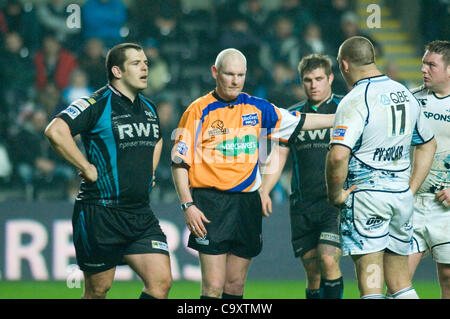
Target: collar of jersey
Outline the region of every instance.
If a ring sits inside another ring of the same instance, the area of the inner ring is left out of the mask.
[[[215,89],[212,93],[212,94],[214,97],[215,98],[220,102],[228,104],[232,104],[236,102],[238,99],[239,95],[234,99],[227,101],[223,99],[217,94],[216,90]]]
[[[369,77],[361,79],[354,83],[353,87],[355,87],[361,84],[372,82],[380,82],[389,80],[389,79],[386,75],[382,74],[381,75],[373,76],[374,77]]]
[[[127,97],[123,94],[116,88],[111,84],[108,84],[109,89],[115,94],[120,97],[123,101],[131,105],[135,104]],[[135,103],[138,98],[139,98],[139,94],[137,94],[135,98]]]

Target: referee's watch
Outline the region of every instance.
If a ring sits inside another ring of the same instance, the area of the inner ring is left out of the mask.
[[[182,203],[181,205],[181,209],[184,211],[186,211],[189,207],[194,205],[194,202],[185,202],[187,203]]]

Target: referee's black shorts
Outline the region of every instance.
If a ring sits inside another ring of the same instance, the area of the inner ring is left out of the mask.
[[[73,213],[72,221],[73,229],[73,239],[75,247],[77,262],[82,271],[91,272],[95,273],[107,270],[116,266],[124,264],[123,256],[133,254],[159,253],[169,255],[166,237],[160,227],[159,222],[149,207],[145,207],[138,210],[128,211],[76,201]]]
[[[294,206],[291,200],[290,210],[292,245],[295,257],[301,257],[309,251],[317,247],[318,244],[326,244],[341,248],[340,226],[339,219],[339,213],[338,209],[328,203],[326,198],[312,202],[296,202]]]
[[[199,189],[193,189],[192,194],[196,206],[203,212],[210,223],[204,223],[208,234],[203,238],[196,238],[194,234],[189,235],[188,247],[205,254],[215,255],[229,253],[244,258],[251,258],[256,256],[262,251],[262,207],[260,195],[257,191],[253,192],[228,192],[211,189]]]

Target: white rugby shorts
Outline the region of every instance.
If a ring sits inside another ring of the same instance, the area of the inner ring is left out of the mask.
[[[351,194],[341,209],[340,217],[341,231],[343,246],[343,255],[354,255],[367,254],[381,251],[387,248],[396,253],[402,255],[408,255],[412,253],[412,243],[413,229],[412,225],[413,205],[414,198],[409,188],[407,191],[399,192],[369,191],[356,191]]]
[[[413,253],[424,252],[427,254],[431,252],[431,255],[434,261],[438,263],[450,264],[450,207],[446,207],[441,203],[435,199],[435,194],[427,193],[415,195],[414,207],[413,224],[414,229],[413,248]]]

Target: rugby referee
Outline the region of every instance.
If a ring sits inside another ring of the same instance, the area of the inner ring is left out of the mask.
[[[172,173],[187,225],[191,233],[187,246],[199,252],[202,275],[202,285],[201,298],[243,299],[245,281],[252,258],[257,256],[262,248],[262,204],[258,189],[261,184],[259,164],[260,137],[288,141],[291,136],[296,136],[298,130],[307,130],[331,127],[335,114],[292,114],[286,110],[277,107],[267,101],[241,92],[244,86],[247,68],[246,57],[237,49],[225,49],[219,53],[211,70],[217,86],[214,90],[196,100],[186,109],[179,123],[172,155]]]

